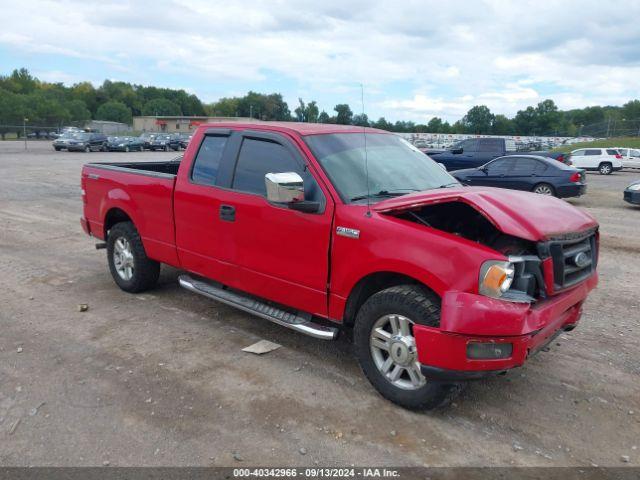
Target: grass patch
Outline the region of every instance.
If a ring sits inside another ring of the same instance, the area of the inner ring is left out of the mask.
[[[608,139],[589,142],[585,142],[575,143],[571,145],[564,145],[553,149],[554,152],[565,152],[567,153],[577,149],[593,147],[600,148],[615,147],[640,148],[640,137],[613,137]]]

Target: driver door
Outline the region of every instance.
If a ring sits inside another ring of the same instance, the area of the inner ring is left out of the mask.
[[[222,206],[233,212],[233,219],[223,222],[226,234],[234,248],[233,261],[235,265],[235,287],[258,296],[317,315],[327,316],[327,289],[329,274],[329,253],[332,219],[334,206],[329,195],[311,173],[302,153],[290,139],[280,134],[246,131],[242,134],[230,189],[223,193]],[[321,207],[317,213],[308,213],[292,210],[285,205],[270,203],[266,197],[265,174],[297,172],[304,180],[305,199],[319,202]]]

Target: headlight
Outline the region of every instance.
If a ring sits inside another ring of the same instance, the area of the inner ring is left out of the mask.
[[[637,184],[633,184],[626,188],[629,190],[634,191],[639,191],[640,189],[640,183],[635,183]]]
[[[514,278],[515,271],[514,266],[511,262],[490,260],[483,263],[480,270],[479,281],[479,294],[495,298],[500,298],[510,288]]]
[[[118,145],[120,147],[124,147],[125,145],[126,144],[122,143]]]

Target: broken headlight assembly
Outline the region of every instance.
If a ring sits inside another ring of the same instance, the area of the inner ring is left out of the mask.
[[[507,301],[529,303],[544,295],[543,281],[539,258],[535,256],[509,256],[508,261],[492,260],[484,262],[480,268],[478,292],[482,295]]]

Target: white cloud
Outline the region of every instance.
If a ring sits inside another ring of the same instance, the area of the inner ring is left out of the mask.
[[[291,103],[303,92],[306,100],[324,98],[328,109],[337,103],[359,104],[358,82],[364,82],[372,109],[370,117],[384,115],[391,119],[410,118],[426,121],[431,114],[457,119],[476,103],[486,104],[496,113],[514,114],[518,109],[549,97],[565,108],[597,104],[618,104],[640,95],[640,34],[636,22],[640,15],[640,2],[629,0],[601,2],[595,0],[539,1],[407,1],[400,4],[382,1],[307,0],[293,3],[256,0],[213,2],[206,0],[175,0],[130,2],[123,0],[108,0],[98,3],[75,0],[24,0],[7,6],[9,18],[0,34],[0,56],[3,45],[13,52],[39,53],[101,63],[105,77],[161,86],[203,85],[201,95],[218,90],[211,85],[223,83],[241,85],[258,90],[281,91]],[[64,72],[56,68],[50,79],[65,79]],[[25,60],[25,66],[39,72],[41,66]],[[239,89],[235,87],[220,94],[231,95]]]

